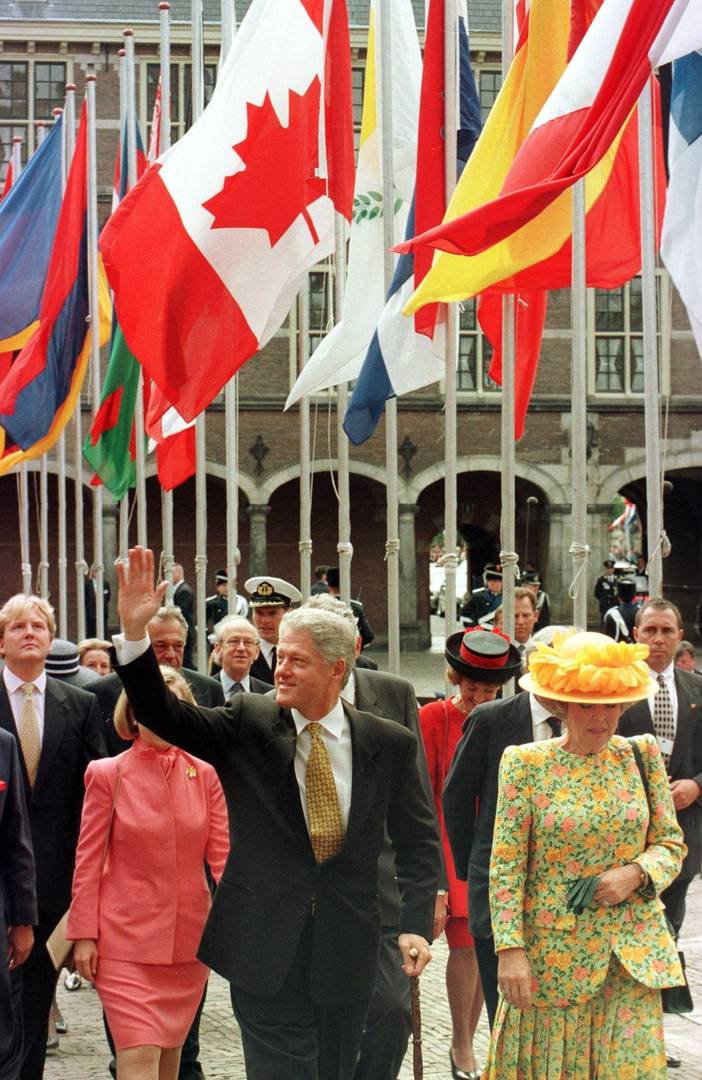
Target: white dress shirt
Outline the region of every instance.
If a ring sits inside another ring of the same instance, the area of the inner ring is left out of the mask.
[[[260,650],[269,667],[272,667],[271,662],[271,654],[276,645],[261,638],[259,641]]]
[[[553,731],[548,722],[548,718],[553,714],[541,704],[536,698],[534,694],[530,693],[529,696],[534,742],[549,740],[553,737]]]
[[[328,754],[337,791],[344,829],[347,829],[351,800],[352,776],[352,748],[350,726],[342,705],[338,700],[332,710],[319,721],[322,739]],[[311,734],[305,730],[309,722],[298,710],[293,708],[291,712],[297,733],[294,767],[300,793],[301,802],[306,823],[309,829],[306,793],[306,768],[311,748]]]
[[[676,733],[677,731],[677,723],[678,703],[676,686],[675,681],[675,669],[674,662],[671,662],[667,668],[661,674],[671,699],[673,714],[673,722]],[[655,695],[648,698],[648,703],[652,718],[654,713]],[[659,673],[649,667],[649,672],[652,678],[658,681]]]
[[[43,745],[45,718],[45,701],[47,677],[44,671],[34,680],[26,680],[22,679],[12,672],[6,664],[2,673],[18,735],[21,739],[21,718],[24,701],[24,693],[21,688],[26,681],[32,681],[35,688],[33,695],[33,705],[37,716],[40,741]]]

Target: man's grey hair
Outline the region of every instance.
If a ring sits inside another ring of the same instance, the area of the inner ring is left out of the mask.
[[[177,621],[187,636],[188,628],[188,624],[179,607],[172,603],[167,603],[159,608],[150,621],[151,622],[168,622]]]
[[[217,623],[213,629],[212,642],[215,645],[220,645],[226,633],[235,626],[239,626],[251,633],[252,636],[257,645],[260,644],[260,636],[254,625],[247,619],[240,615],[233,614],[226,616]]]
[[[280,638],[287,632],[304,632],[309,634],[318,653],[327,663],[334,663],[339,659],[344,660],[345,670],[341,686],[345,686],[351,674],[355,660],[355,651],[356,629],[351,627],[342,615],[320,608],[312,609],[307,604],[297,609],[286,613],[281,621],[280,628]]]
[[[340,616],[353,628],[354,634],[358,634],[358,622],[351,608],[340,599],[330,594],[323,593],[314,595],[302,605],[303,607],[316,610],[324,610]]]

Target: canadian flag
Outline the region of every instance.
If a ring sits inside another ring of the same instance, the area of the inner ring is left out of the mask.
[[[345,0],[253,0],[221,71],[213,97],[201,117],[180,141],[164,154],[121,203],[104,228],[100,243],[121,326],[129,347],[182,418],[189,421],[205,408],[239,367],[265,345],[284,320],[308,268],[333,251],[336,213],[350,221],[353,195],[353,144],[350,55]]]

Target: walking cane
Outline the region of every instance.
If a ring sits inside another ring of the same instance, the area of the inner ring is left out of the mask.
[[[423,1080],[423,1066],[420,997],[419,976],[411,976],[410,981],[411,1013],[411,1018],[413,1049],[413,1066],[414,1080]],[[412,959],[416,959],[418,952],[417,948],[412,948],[409,954]]]

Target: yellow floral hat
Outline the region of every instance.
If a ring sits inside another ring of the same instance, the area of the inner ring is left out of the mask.
[[[651,678],[646,660],[650,649],[644,644],[617,643],[604,634],[584,631],[572,631],[554,635],[552,647],[539,642],[529,658],[528,671],[519,681],[521,687],[544,698],[585,703],[629,703],[653,696],[658,689],[656,681]]]

